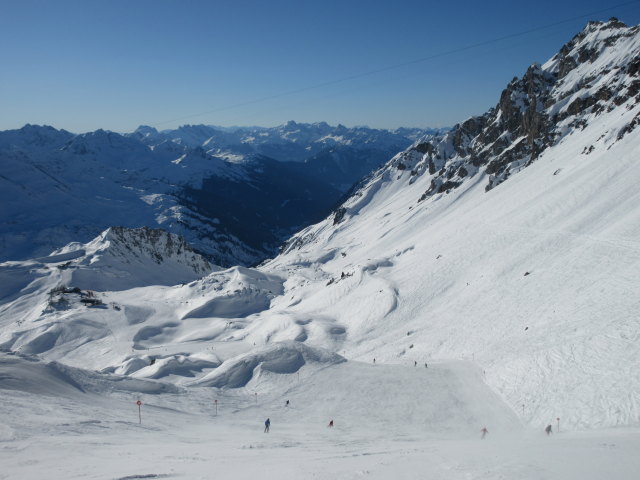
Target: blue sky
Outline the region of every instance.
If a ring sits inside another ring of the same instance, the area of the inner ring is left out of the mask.
[[[47,124],[79,133],[99,128],[129,132],[142,123],[168,129],[184,124],[241,125],[279,125],[289,120],[391,128],[402,126],[448,126],[496,105],[501,91],[511,78],[522,75],[530,63],[545,61],[586,24],[588,19],[605,20],[614,15],[629,25],[640,23],[640,1],[581,18],[575,18],[626,2],[541,0],[534,2],[455,2],[351,0],[298,1],[92,0],[0,0],[0,129],[18,128],[27,123]],[[536,31],[420,62],[413,61],[532,29]],[[365,76],[361,74],[395,65],[402,65]]]

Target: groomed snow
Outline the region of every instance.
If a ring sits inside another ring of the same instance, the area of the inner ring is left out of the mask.
[[[32,358],[0,354],[0,373],[3,379],[0,404],[5,414],[0,422],[0,444],[1,478],[29,480],[43,478],[128,479],[157,478],[209,479],[214,478],[251,479],[255,478],[380,479],[396,478],[497,479],[503,478],[565,480],[634,479],[640,465],[636,452],[640,444],[638,429],[603,430],[591,432],[556,432],[547,438],[541,429],[524,429],[515,415],[483,382],[480,370],[466,362],[441,363],[420,367],[347,362],[317,371],[302,367],[298,372],[256,381],[247,389],[192,388],[176,391],[134,385],[134,389],[115,378],[96,380],[94,374],[80,370],[59,371]],[[264,433],[264,419],[271,418],[270,433]],[[483,441],[480,431],[485,425],[490,432]],[[140,424],[136,400],[142,401]]]

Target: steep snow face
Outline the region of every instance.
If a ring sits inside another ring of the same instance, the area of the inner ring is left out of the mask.
[[[304,230],[289,241],[283,255],[264,266],[265,270],[288,272],[287,290],[270,311],[321,319],[344,329],[335,348],[346,351],[347,357],[392,362],[417,362],[460,357],[476,362],[486,373],[486,379],[528,423],[543,424],[559,416],[575,428],[639,423],[640,378],[631,367],[640,361],[637,339],[640,280],[640,194],[637,186],[640,181],[639,146],[635,130],[640,112],[637,63],[640,50],[640,27],[627,28],[615,20],[589,25],[544,66],[532,66],[523,78],[510,83],[496,108],[481,117],[471,119],[440,138],[420,143],[395,157],[327,220]]]

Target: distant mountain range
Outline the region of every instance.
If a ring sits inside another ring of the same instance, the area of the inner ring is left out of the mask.
[[[78,135],[51,127],[28,125],[18,130],[0,132],[0,200],[2,207],[0,218],[0,259],[5,260],[42,256],[72,241],[87,242],[109,226],[142,227],[159,227],[182,235],[199,251],[219,265],[253,264],[277,252],[277,247],[293,232],[326,216],[343,194],[364,176],[419,137],[440,132],[436,130],[401,129],[393,131],[289,122],[281,127],[225,129],[200,125],[162,131],[142,126],[129,135],[100,130]]]

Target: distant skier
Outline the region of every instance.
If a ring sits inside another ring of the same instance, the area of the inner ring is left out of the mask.
[[[417,367],[417,361],[414,361],[414,367]]]
[[[484,426],[482,430],[481,428],[481,439],[484,439],[488,432],[487,428],[485,427]]]
[[[290,401],[288,400],[286,400],[285,406],[288,407],[290,403]]]
[[[331,420],[328,425],[329,428],[333,428],[334,424],[334,422],[335,421]]]
[[[550,424],[546,427],[545,431],[548,436],[552,433],[552,425]]]
[[[264,433],[269,433],[270,425],[270,420],[268,417],[265,422],[265,428]]]
[[[373,364],[377,363],[376,362],[376,360],[374,357],[373,359]]]
[[[426,369],[427,367],[428,369],[428,364],[427,363],[424,364]]]

